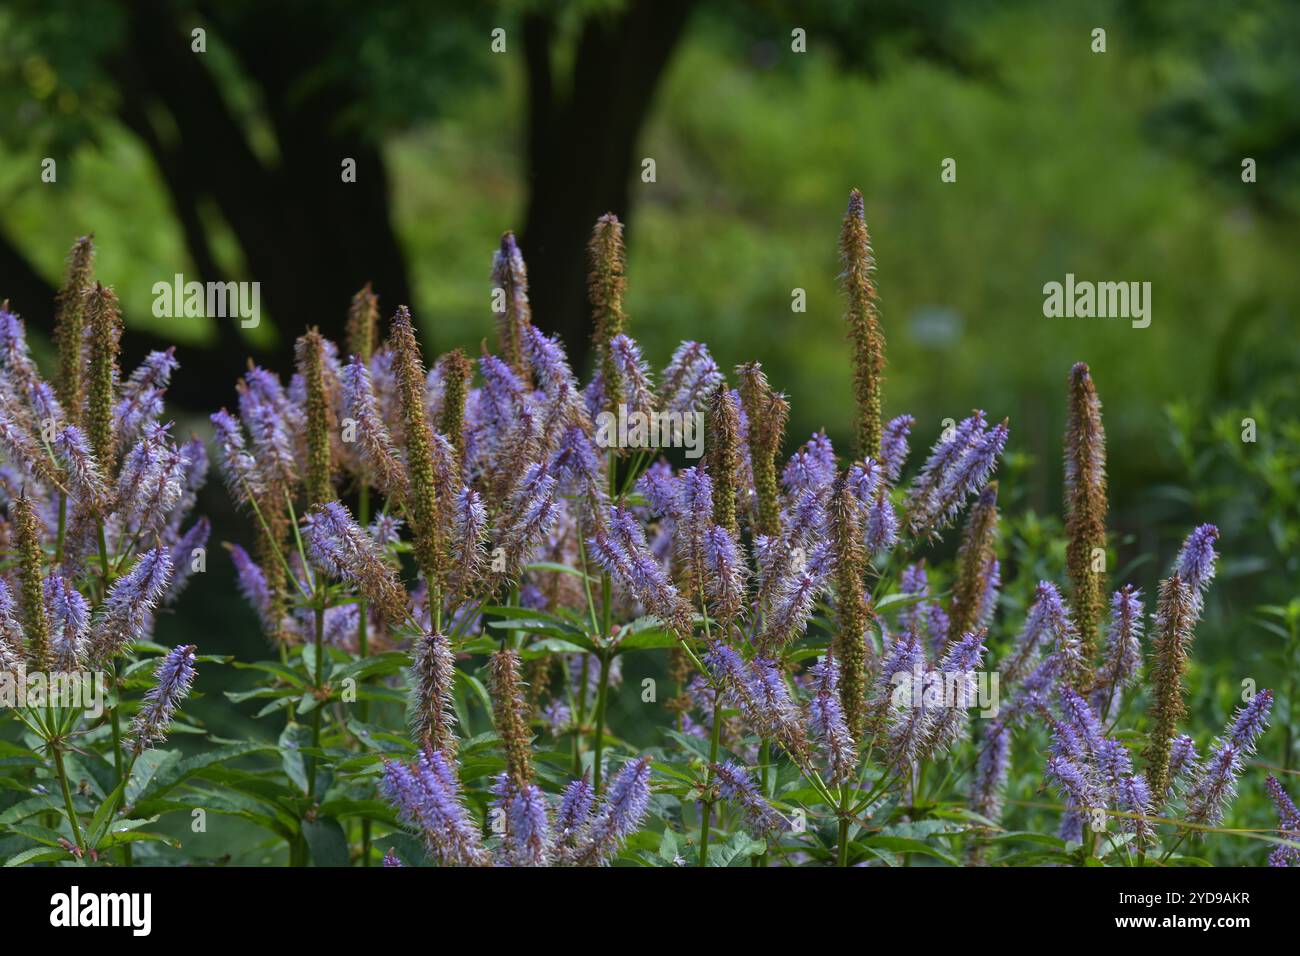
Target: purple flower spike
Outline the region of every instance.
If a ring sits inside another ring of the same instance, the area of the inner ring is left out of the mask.
[[[1214,545],[1219,535],[1218,529],[1212,524],[1204,524],[1197,527],[1186,539],[1175,564],[1175,571],[1186,585],[1199,595],[1203,595],[1215,574],[1215,563],[1217,556]]]
[[[430,854],[443,865],[456,866],[487,865],[490,861],[481,844],[481,836],[461,803],[460,784],[453,767],[439,751],[421,753],[415,768],[396,761],[386,761],[381,786],[384,795],[397,810],[399,819],[405,824],[422,832]]]
[[[910,430],[915,421],[914,416],[903,414],[886,423],[882,437],[880,463],[888,480],[891,484],[897,481],[905,464],[909,451],[908,441]]]
[[[195,645],[177,646],[161,659],[155,671],[155,685],[145,694],[144,705],[134,718],[131,735],[133,739],[132,749],[136,755],[164,739],[177,708],[189,692],[195,675]]]
[[[1279,821],[1279,837],[1300,844],[1300,811],[1275,776],[1269,775],[1266,780],[1266,788],[1275,806]],[[1275,867],[1300,866],[1300,849],[1294,846],[1278,845],[1269,856],[1269,865]]]
[[[1225,734],[1215,741],[1187,798],[1187,819],[1191,822],[1215,826],[1221,821],[1227,806],[1235,795],[1237,780],[1249,755],[1254,753],[1258,738],[1266,728],[1274,696],[1270,690],[1261,690],[1246,706],[1239,708],[1225,730]]]
[[[172,562],[167,548],[155,548],[142,554],[128,573],[114,583],[105,601],[105,612],[93,629],[91,659],[102,664],[121,651],[126,645],[143,637],[150,623],[153,609],[166,590],[172,574]]]
[[[719,792],[724,799],[733,801],[740,806],[749,825],[759,835],[770,831],[788,828],[784,819],[759,792],[746,769],[731,761],[711,765],[718,780]]]
[[[855,743],[843,715],[838,686],[839,667],[832,657],[824,656],[811,670],[815,695],[808,703],[811,732],[826,757],[830,780],[833,784],[842,784],[850,778],[854,770],[857,756]]]

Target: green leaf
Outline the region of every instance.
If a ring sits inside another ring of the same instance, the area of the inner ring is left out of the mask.
[[[321,867],[348,867],[350,862],[347,841],[342,828],[338,821],[331,818],[321,818],[314,821],[303,821],[302,831],[310,850],[314,866]]]
[[[678,855],[676,835],[670,827],[666,827],[661,838],[658,852],[660,859],[670,864],[674,863]]]
[[[279,739],[282,768],[291,781],[300,789],[302,793],[306,793],[308,788],[307,772],[302,749],[311,745],[312,739],[311,730],[305,724],[291,723],[286,726]]]
[[[224,764],[249,754],[274,750],[276,746],[268,742],[244,741],[183,759],[169,761],[154,772],[146,787],[140,792],[139,799],[156,798],[198,773],[212,766]],[[129,800],[134,804],[138,800]]]
[[[52,810],[63,813],[63,802],[52,794],[46,794],[27,799],[15,804],[0,813],[0,825],[9,825],[34,815]]]
[[[763,841],[755,839],[743,831],[736,831],[724,844],[709,846],[707,865],[711,867],[726,867],[738,860],[747,863],[749,857],[761,854],[767,850],[767,844]]]
[[[904,837],[881,834],[859,840],[864,845],[869,847],[887,850],[896,853],[917,853],[934,857],[955,866],[960,866],[959,861],[949,853],[928,843],[915,839]]]
[[[104,849],[129,843],[144,842],[157,842],[165,844],[174,849],[181,849],[181,843],[173,837],[157,833],[138,830],[111,832],[99,848]]]
[[[28,824],[16,824],[8,827],[11,832],[24,836],[46,846],[57,847],[63,847],[62,840],[67,839],[57,832],[44,827]]]
[[[99,805],[87,829],[86,842],[89,847],[98,847],[100,840],[118,807],[125,791],[128,780],[124,779]]]
[[[579,570],[563,564],[543,561],[531,563],[525,566],[524,570],[528,571],[549,572],[563,573],[575,576],[580,578],[589,577]]]
[[[61,849],[55,849],[42,846],[38,846],[29,849],[7,859],[4,864],[5,867],[12,867],[24,865],[30,863],[47,862],[70,859],[71,855],[68,851]]]

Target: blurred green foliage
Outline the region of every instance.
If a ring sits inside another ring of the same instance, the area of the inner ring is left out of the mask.
[[[885,412],[915,414],[914,453],[974,406],[1011,419],[1009,509],[1021,514],[1004,535],[1022,584],[1042,575],[1061,579],[1056,529],[1066,372],[1076,360],[1089,363],[1105,408],[1116,568],[1152,593],[1184,534],[1202,520],[1221,526],[1223,565],[1194,652],[1192,726],[1221,727],[1249,679],[1278,690],[1278,709],[1260,761],[1296,768],[1295,686],[1300,666],[1300,541],[1297,307],[1300,303],[1294,174],[1300,159],[1294,104],[1296,11],[1284,3],[1244,4],[1201,28],[1195,18],[1218,6],[1188,2],[1159,5],[971,5],[952,12],[952,26],[985,69],[973,76],[881,51],[878,73],[848,73],[826,37],[810,32],[807,55],[792,54],[785,34],[760,41],[723,11],[698,19],[664,77],[637,155],[656,159],[657,182],[636,184],[629,234],[629,327],[658,368],[682,338],[705,340],[723,367],[756,358],[792,400],[791,446],[822,426],[846,449],[852,409],[835,240],[849,188],[863,189],[874,242],[889,362]],[[394,218],[409,261],[421,327],[435,348],[477,347],[491,332],[488,271],[500,231],[521,225],[527,195],[523,153],[525,81],[521,57],[494,57],[485,74],[457,65],[462,83],[419,123],[367,116],[385,137]],[[34,176],[43,152],[8,137],[0,177],[4,232],[53,281],[72,236],[94,229],[101,273],[116,284],[130,323],[174,338],[187,374],[200,374],[203,320],[156,320],[148,311],[153,280],[186,268],[187,255],[158,173],[138,142],[94,111],[107,109],[74,57],[54,64],[29,50],[8,68],[53,115],[68,152],[56,191]],[[1125,319],[1045,319],[1042,286],[1070,274],[1091,280],[1151,282],[1152,325],[1134,330]],[[242,656],[254,628],[231,604],[223,567],[181,607]],[[1234,815],[1238,825],[1268,827],[1272,818],[1260,786],[1249,785]],[[1216,862],[1260,862],[1257,844],[1220,839],[1213,846]],[[427,76],[381,76],[377,102],[403,91],[418,99]],[[84,20],[85,43],[107,42],[111,26],[96,5]],[[615,703],[615,722],[634,741],[636,708]],[[238,250],[212,222],[219,259],[237,262]],[[1018,619],[1026,590],[1008,589],[1002,612]],[[1090,52],[1090,29],[1107,26],[1107,53]],[[233,382],[211,382],[214,406],[233,395]],[[1258,183],[1241,181],[1243,157],[1258,160]],[[956,159],[956,183],[940,181],[941,161]],[[161,641],[188,625],[184,618],[160,624]],[[807,312],[791,312],[793,289],[806,290]],[[1245,417],[1256,421],[1257,442],[1241,441]]]

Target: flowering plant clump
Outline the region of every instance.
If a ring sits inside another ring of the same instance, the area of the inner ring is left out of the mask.
[[[56,316],[57,375],[48,384],[30,355],[23,322],[6,301],[0,308],[0,484],[6,505],[0,528],[0,717],[11,715],[19,727],[18,740],[0,742],[7,783],[29,795],[5,808],[1,817],[9,864],[70,859],[131,862],[133,844],[154,853],[171,839],[145,829],[165,807],[164,795],[199,767],[178,773],[179,753],[154,749],[166,739],[195,677],[196,647],[184,644],[169,651],[151,641],[156,611],[176,600],[193,572],[204,569],[209,526],[206,518],[189,519],[208,467],[202,440],[176,441],[164,416],[163,397],[177,364],[171,351],[152,353],[125,381],[119,376],[118,353],[122,324],[115,294],[93,280],[93,242],[88,235],[73,246]]]
[[[532,325],[524,261],[509,232],[492,261],[498,348],[473,360],[457,349],[426,365],[410,310],[400,305],[383,335],[377,297],[367,285],[351,302],[345,343],[305,331],[290,378],[251,364],[229,406],[212,415],[216,464],[253,534],[227,546],[241,591],[256,613],[273,659],[234,665],[259,675],[256,687],[227,694],[276,724],[278,764],[256,755],[267,742],[225,743],[136,782],[131,763],[147,760],[193,678],[194,648],[183,645],[164,658],[117,754],[133,815],[195,806],[238,817],[270,833],[251,862],[373,866],[803,865],[1181,863],[1220,826],[1269,719],[1274,695],[1265,689],[1245,699],[1220,736],[1199,744],[1186,727],[1187,664],[1217,561],[1215,526],[1195,527],[1156,593],[1152,622],[1141,590],[1108,576],[1105,442],[1100,403],[1089,367],[1078,363],[1066,377],[1064,545],[1058,566],[1007,542],[997,477],[1011,426],[979,409],[943,428],[924,457],[910,455],[914,417],[883,417],[885,345],[862,197],[852,193],[840,242],[856,409],[852,450],[843,455],[821,431],[784,458],[789,402],[754,361],[724,372],[702,342],[683,342],[657,377],[629,332],[622,225],[612,214],[597,221],[589,248],[594,374],[582,385],[561,343]],[[68,585],[44,586],[52,621],[78,589],[138,653],[145,644],[151,604],[176,588],[163,579],[192,541],[175,515],[203,469],[155,423],[115,413],[116,439],[72,456],[78,435],[43,444],[29,434],[39,405],[32,399],[5,441],[46,506],[27,510],[58,530],[54,566],[68,568]],[[108,489],[136,470],[176,468],[177,500],[119,502]],[[1280,819],[1268,862],[1294,864],[1300,820],[1280,783],[1266,782]],[[681,439],[702,421],[702,458],[654,447],[642,424],[668,422],[650,436]],[[38,595],[41,553],[25,561],[21,533],[15,593]],[[49,626],[50,638],[5,645],[52,654],[67,643]],[[1025,814],[1054,832],[1006,828]],[[103,362],[91,348],[87,392]],[[4,394],[30,395],[12,373]],[[955,555],[944,559],[943,536],[957,536]],[[112,831],[113,805],[95,819]]]
[[[253,367],[238,385],[238,409],[214,414],[222,474],[258,531],[251,549],[230,545],[242,588],[281,658],[258,695],[284,717],[285,778],[273,808],[291,861],[474,865],[894,863],[912,854],[954,862],[1179,862],[1184,841],[1215,829],[1268,717],[1273,695],[1260,691],[1202,757],[1183,729],[1186,661],[1216,559],[1214,526],[1196,528],[1159,592],[1150,646],[1144,649],[1145,598],[1128,584],[1107,599],[1105,449],[1100,404],[1087,366],[1069,371],[1066,449],[1066,587],[1038,581],[1023,621],[1003,621],[997,470],[1010,428],[978,409],[943,432],[919,466],[908,467],[913,417],[881,418],[884,345],[861,195],[853,193],[840,239],[857,408],[854,449],[841,458],[823,432],[780,461],[789,404],[754,362],[725,374],[701,342],[684,342],[657,378],[627,330],[622,225],[611,214],[597,222],[589,249],[595,376],[580,385],[560,343],[531,324],[525,265],[510,232],[493,259],[499,354],[447,353],[426,369],[410,312],[399,306],[381,343],[376,298],[367,286],[354,300],[343,346],[307,331],[290,381]],[[1059,835],[1009,833],[1000,826],[1016,745],[1046,734],[1040,785],[1056,799]],[[680,467],[601,420],[704,419],[703,459]],[[647,748],[620,739],[610,712],[630,676],[641,706],[656,708],[660,737]],[[931,546],[960,522],[960,545],[952,562],[935,562]],[[267,802],[266,779],[244,795]]]

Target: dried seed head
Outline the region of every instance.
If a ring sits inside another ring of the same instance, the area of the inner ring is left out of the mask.
[[[412,735],[423,751],[435,750],[444,754],[448,760],[453,759],[457,741],[454,728],[456,720],[452,697],[455,674],[454,658],[448,638],[440,632],[430,632],[417,637],[412,651],[411,712]]]
[[[753,362],[738,367],[739,389],[747,420],[748,440],[757,506],[755,532],[775,539],[781,532],[780,508],[776,464],[790,410],[788,400],[771,389],[759,363]]]
[[[393,321],[390,340],[406,449],[406,462],[409,488],[408,513],[415,539],[414,550],[415,560],[431,590],[431,599],[441,586],[444,567],[441,519],[443,505],[438,492],[439,483],[433,448],[434,440],[425,412],[425,372],[419,345],[407,306],[399,306]]]
[[[1101,407],[1087,365],[1079,362],[1072,368],[1069,378],[1069,399],[1065,440],[1065,499],[1067,546],[1067,568],[1074,590],[1072,606],[1074,618],[1081,637],[1085,656],[1091,659],[1098,645],[1098,627],[1104,608],[1105,574],[1094,569],[1093,551],[1105,548],[1105,525],[1107,509],[1105,466],[1105,438],[1101,420]]]
[[[1193,592],[1176,573],[1161,582],[1158,596],[1155,629],[1152,648],[1150,727],[1145,755],[1148,765],[1147,775],[1157,807],[1166,797],[1170,779],[1170,754],[1179,723],[1186,715],[1184,685],[1195,614]]]
[[[606,410],[615,410],[622,391],[618,370],[610,350],[610,344],[614,338],[623,333],[626,319],[623,309],[622,299],[626,288],[623,226],[616,215],[608,213],[598,219],[588,246],[589,265],[588,292],[593,318],[593,341],[602,373]]]
[[[118,364],[122,323],[116,295],[112,290],[97,283],[87,295],[86,318],[91,342],[86,399],[85,429],[91,442],[92,450],[105,476],[113,473],[115,446],[114,394],[118,378]]]
[[[454,349],[440,358],[441,376],[444,386],[442,408],[437,430],[449,440],[456,453],[458,461],[464,461],[464,422],[466,402],[472,370],[470,361],[462,350]]]
[[[371,285],[368,281],[353,297],[349,309],[346,327],[346,335],[349,355],[359,355],[364,363],[368,363],[376,347],[378,320],[378,297],[372,290]]]
[[[325,376],[325,343],[317,328],[313,328],[297,340],[297,361],[306,387],[306,435],[307,441],[306,492],[309,505],[318,505],[334,499],[331,469],[331,438],[335,429],[333,404],[327,391]]]
[[[12,521],[15,528],[19,578],[19,597],[20,617],[27,643],[28,656],[36,667],[43,669],[50,663],[49,642],[49,624],[45,608],[42,569],[43,554],[40,537],[40,527],[31,499],[22,493],[13,504]]]
[[[957,578],[954,584],[947,641],[957,641],[980,626],[996,558],[994,548],[996,541],[999,515],[997,509],[998,481],[991,481],[985,487],[968,515],[957,559]]]
[[[739,413],[730,390],[721,382],[710,397],[707,425],[708,448],[706,462],[707,471],[712,483],[713,523],[721,526],[734,536],[737,532],[736,497],[740,482]]]
[[[833,653],[840,667],[838,684],[842,709],[849,731],[855,739],[861,739],[866,720],[866,697],[867,665],[870,648],[867,636],[867,623],[870,612],[865,591],[866,556],[862,543],[861,506],[843,474],[835,483],[830,506],[830,528],[835,550],[836,605],[839,627],[834,639]]]
[[[57,295],[54,336],[59,356],[59,374],[57,394],[68,424],[79,424],[85,396],[85,323],[86,295],[90,289],[93,272],[93,234],[78,238],[68,255],[68,267],[64,284]]]
[[[491,656],[491,687],[496,728],[505,751],[508,773],[512,782],[521,789],[531,783],[533,776],[530,747],[531,737],[528,725],[526,704],[520,680],[520,660],[517,652],[512,649],[502,649]]]
[[[526,382],[530,380],[530,369],[524,342],[531,320],[526,267],[513,232],[507,231],[502,235],[499,249],[494,255],[492,277],[494,288],[500,288],[504,294],[504,311],[498,313],[498,333],[501,352],[520,379]]]
[[[853,350],[855,399],[857,404],[856,436],[858,457],[879,458],[882,432],[882,389],[885,343],[879,321],[877,295],[871,276],[875,265],[866,224],[863,197],[855,188],[851,193],[841,232],[840,247],[843,270],[841,280],[848,302],[846,321]]]

